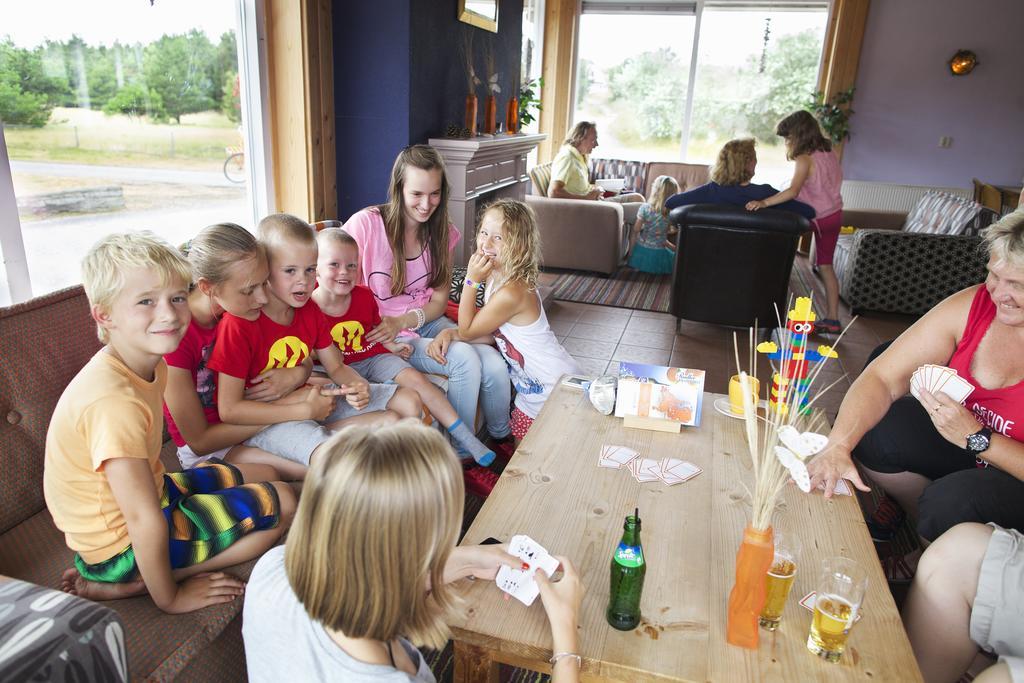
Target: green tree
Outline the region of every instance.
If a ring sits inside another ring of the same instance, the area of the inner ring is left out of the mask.
[[[128,83],[104,104],[103,110],[107,115],[122,114],[139,117],[145,114],[156,120],[166,119],[166,115],[161,96],[154,90],[146,90],[140,83]]]
[[[681,103],[685,97],[684,85],[686,72],[680,59],[671,48],[661,48],[627,59],[621,64],[611,68],[608,73],[611,100],[625,102],[634,108],[638,132],[641,137],[650,140],[670,140],[681,135]]]
[[[765,88],[746,101],[740,109],[747,119],[747,130],[761,141],[776,141],[775,126],[780,119],[792,112],[806,107],[808,93],[812,92],[816,81],[821,47],[821,36],[816,30],[807,30],[802,32],[783,36],[770,47],[767,58]],[[753,57],[749,65],[753,69]]]
[[[68,88],[67,81],[47,75],[43,67],[43,49],[30,50],[16,47],[10,39],[0,40],[0,119],[9,124],[19,124],[41,127],[46,124],[52,111]]]
[[[205,111],[213,107],[213,83],[210,76],[210,65],[214,57],[213,46],[202,32],[193,30],[186,35],[164,36],[144,49],[144,71],[146,84],[160,95],[167,114],[179,123],[183,114]]]
[[[224,76],[224,80],[222,89],[224,94],[222,99],[221,110],[224,115],[232,122],[237,123],[241,121],[240,90],[240,86],[238,74],[234,71],[229,71]]]
[[[229,83],[229,75],[234,74],[233,78],[237,78],[238,62],[236,39],[234,32],[230,31],[222,34],[218,44],[215,49],[214,59],[211,63],[210,78],[215,87],[212,96],[216,106],[226,112],[230,106],[230,100],[233,92],[237,95],[233,80]]]

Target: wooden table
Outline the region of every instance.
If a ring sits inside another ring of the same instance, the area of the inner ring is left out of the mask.
[[[761,644],[756,652],[728,645],[725,639],[726,603],[733,582],[735,554],[750,516],[750,501],[741,482],[751,482],[750,460],[741,431],[742,421],[720,415],[712,406],[718,395],[705,393],[701,426],[673,434],[623,428],[621,419],[597,414],[581,391],[558,386],[467,533],[463,543],[475,545],[489,536],[505,540],[520,532],[531,536],[554,554],[569,556],[578,567],[587,590],[580,611],[580,645],[585,680],[670,681],[783,681],[922,680],[855,498],[840,496],[829,501],[789,486],[776,512],[776,527],[799,531],[803,545],[797,577],[777,632],[761,631]],[[463,582],[464,613],[453,619],[456,681],[497,681],[497,662],[550,673],[550,630],[539,598],[529,609],[514,600],[505,602],[493,582]],[[855,558],[870,570],[870,582],[860,621],[853,629],[846,654],[838,665],[827,663],[805,650],[811,614],[796,602],[814,588],[822,558],[836,555]],[[617,632],[605,622],[611,554],[621,535],[623,520],[638,505],[642,521],[642,541],[648,565],[642,604],[642,624],[632,632]],[[705,471],[682,485],[638,484],[628,472],[596,467],[602,444],[627,445],[647,457],[678,456],[700,465]]]

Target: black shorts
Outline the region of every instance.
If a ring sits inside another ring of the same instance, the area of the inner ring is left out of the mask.
[[[1024,481],[994,467],[978,467],[974,454],[949,442],[939,434],[923,406],[914,397],[906,396],[895,401],[881,421],[864,436],[852,453],[856,461],[870,470],[883,473],[914,472],[932,480],[919,499],[918,533],[926,539],[933,540],[950,528],[961,522],[995,523],[1005,528],[1024,530]]]

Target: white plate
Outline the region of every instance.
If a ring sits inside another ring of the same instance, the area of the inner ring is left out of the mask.
[[[732,412],[728,398],[724,397],[715,400],[713,405],[716,411],[728,417],[736,419],[743,419],[743,415],[736,414]],[[758,405],[759,411],[766,409],[767,405],[765,400],[761,400]]]
[[[620,192],[625,187],[626,179],[624,178],[616,178],[614,179],[601,179],[595,180],[595,184],[607,191]]]

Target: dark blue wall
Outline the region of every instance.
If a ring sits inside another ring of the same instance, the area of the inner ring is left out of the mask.
[[[410,30],[410,0],[373,0],[369,2],[335,2],[333,6],[333,42],[339,219],[344,220],[364,206],[384,201],[390,169],[396,152],[409,143],[410,62],[409,36]]]
[[[448,124],[463,125],[466,84],[459,48],[462,31],[472,31],[477,74],[485,79],[485,50],[493,47],[501,92],[498,97],[498,121],[503,121],[505,102],[518,87],[520,66],[522,0],[499,0],[499,32],[495,34],[457,21],[457,0],[374,0],[370,2],[335,2],[333,8],[334,63],[339,216],[343,220],[365,206],[385,202],[392,160],[405,145],[426,142],[430,137],[443,137]],[[482,120],[486,90],[480,85],[476,93],[480,100],[479,115]]]

